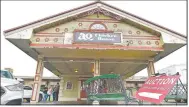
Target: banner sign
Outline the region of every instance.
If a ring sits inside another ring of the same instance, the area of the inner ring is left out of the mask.
[[[154,103],[159,104],[163,101],[166,96],[170,91],[172,89],[176,82],[180,77],[180,75],[170,76],[169,76],[163,75],[165,76],[154,77],[150,77],[142,86],[136,93],[136,98],[140,99],[141,100],[148,101]]]
[[[121,33],[111,33],[107,32],[109,33],[99,32],[75,32],[74,35],[74,41],[72,42],[77,43],[103,43],[108,44],[121,43],[122,37],[121,38]]]

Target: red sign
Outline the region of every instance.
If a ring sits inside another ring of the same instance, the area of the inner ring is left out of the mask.
[[[140,99],[141,100],[147,101],[158,104],[162,102],[166,96],[170,91],[172,89],[176,82],[180,77],[180,75],[170,76],[162,75],[164,76],[154,77],[150,77],[142,86],[136,93],[136,98]]]

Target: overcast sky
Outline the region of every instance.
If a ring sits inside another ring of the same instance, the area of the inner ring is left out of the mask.
[[[4,69],[5,67],[14,68],[14,75],[19,76],[34,76],[36,70],[37,62],[5,39],[3,33],[3,31],[8,29],[22,25],[42,18],[55,14],[77,7],[87,4],[93,1],[2,1],[1,4],[1,69]],[[151,21],[180,33],[186,35],[186,1],[106,1],[104,2],[114,6],[131,13],[144,18]],[[175,52],[161,60],[155,63],[155,67],[156,71],[171,65],[176,64],[186,64],[186,45],[184,47]],[[52,76],[53,74],[46,69],[44,70],[43,76]],[[144,70],[137,74],[138,76],[147,76],[147,72],[148,71]]]

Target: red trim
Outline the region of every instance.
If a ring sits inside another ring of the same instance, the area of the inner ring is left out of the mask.
[[[102,30],[85,30],[75,29],[74,32],[96,32],[109,33],[113,33],[115,31]]]
[[[66,37],[64,35],[62,36],[50,35],[36,35],[33,37],[37,36],[35,37]]]
[[[134,38],[130,37],[130,38],[127,37],[123,37],[123,39],[142,39],[146,40],[144,39],[149,40],[159,40],[161,39],[155,38]]]
[[[36,33],[38,34],[34,34],[34,37],[64,37],[64,33]]]
[[[113,19],[95,19],[87,18],[83,18],[78,20],[84,20],[82,19],[87,20],[103,20],[101,21],[105,20],[116,21],[118,20]],[[118,22],[119,22],[120,21],[118,21]]]
[[[132,38],[137,37],[147,37],[152,38],[161,39],[159,37],[155,36],[144,36],[132,35],[123,35],[123,37],[134,37]]]
[[[64,34],[62,33],[47,33],[43,32],[45,33],[37,33],[34,35],[41,34]]]
[[[121,23],[117,21],[97,21],[99,22],[103,22],[114,23]],[[90,20],[87,21],[85,20],[77,20],[77,22],[94,22],[96,20],[91,21],[93,20],[88,21]]]
[[[47,47],[49,46],[54,47],[69,48],[104,48],[109,49],[107,48],[116,49],[137,49],[135,50],[139,49],[152,50],[163,50],[163,48],[161,47],[152,47],[138,46],[127,46],[113,45],[99,45],[101,46],[97,45],[89,45],[75,44],[69,45],[71,44],[33,44],[33,43],[29,45],[32,47],[36,47],[34,46],[38,47],[42,46],[43,47]]]

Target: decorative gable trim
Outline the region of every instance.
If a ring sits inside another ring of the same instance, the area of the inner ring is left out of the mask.
[[[48,24],[55,22],[59,20],[67,18],[73,16],[77,17],[77,15],[93,9],[95,9],[99,7],[105,10],[115,14],[118,16],[114,17],[118,20],[122,20],[120,19],[124,18],[128,19],[134,22],[136,22],[144,26],[146,26],[152,29],[156,30],[160,32],[163,32],[170,35],[182,40],[182,41],[186,42],[186,36],[183,35],[169,29],[161,26],[159,25],[144,19],[127,12],[124,11],[112,6],[102,2],[96,2],[77,8],[61,13],[45,18],[28,24],[11,29],[4,31],[4,34],[5,36],[10,35],[14,33],[28,29],[32,29]],[[104,12],[104,14],[108,15],[108,13]]]

